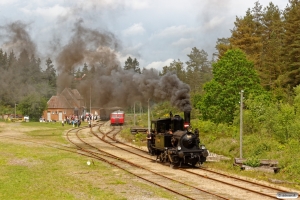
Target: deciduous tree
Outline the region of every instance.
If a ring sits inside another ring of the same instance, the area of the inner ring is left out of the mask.
[[[229,123],[233,121],[234,117],[234,113],[239,107],[240,91],[244,89],[245,97],[251,94],[263,93],[263,90],[261,86],[259,78],[254,68],[254,63],[246,59],[245,53],[238,49],[235,50],[228,50],[221,59],[217,62],[213,64],[213,78],[210,82],[206,83],[204,87],[205,93],[199,102],[198,101],[197,107],[200,111],[202,115],[204,120],[212,120],[213,122],[220,123],[224,122]]]

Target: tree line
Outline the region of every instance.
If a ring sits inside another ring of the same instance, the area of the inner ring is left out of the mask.
[[[50,59],[46,59],[46,69],[42,71],[41,64],[41,60],[33,55],[29,55],[27,51],[23,49],[18,58],[13,51],[9,53],[5,52],[1,49],[0,50],[0,114],[6,114],[13,113],[14,108],[18,103],[18,110],[24,115],[30,115],[34,119],[38,119],[45,108],[48,100],[52,95],[56,93],[56,76],[57,78],[56,70]]]
[[[233,123],[236,110],[236,97],[234,97],[234,103],[231,95],[238,96],[239,91],[244,88],[246,97],[248,97],[249,91],[255,91],[256,95],[268,92],[269,97],[279,101],[293,103],[294,97],[294,87],[300,83],[299,59],[300,47],[299,43],[300,33],[299,25],[300,19],[300,5],[299,0],[289,0],[287,7],[282,11],[271,2],[264,9],[257,1],[252,9],[248,9],[244,17],[237,17],[229,38],[218,39],[216,43],[217,55],[217,60],[209,60],[206,51],[193,47],[191,52],[187,55],[188,59],[185,63],[178,59],[165,66],[159,74],[163,75],[169,72],[177,73],[178,78],[190,86],[193,105],[200,111],[200,116],[206,120],[212,120],[218,123],[224,122]],[[0,104],[2,113],[7,113],[7,109],[13,109],[14,105],[25,99],[33,101],[30,105],[40,105],[35,107],[42,107],[42,102],[46,101],[57,92],[57,71],[49,57],[43,67],[40,59],[23,50],[17,58],[14,52],[7,53],[0,49]],[[95,71],[95,67],[85,64],[72,73],[75,78],[72,83],[72,87],[76,88],[76,79],[80,79],[85,74],[91,77]],[[129,57],[122,68],[126,70],[132,70],[137,73],[143,73],[136,58]],[[31,110],[27,105],[26,110]]]
[[[252,9],[248,9],[244,17],[236,17],[235,25],[231,32],[231,37],[218,39],[216,47],[218,58],[212,65],[213,78],[204,84],[204,94],[196,94],[194,97],[194,105],[199,111],[201,119],[219,124],[236,125],[240,125],[240,105],[243,106],[244,114],[244,129],[245,133],[250,134],[254,133],[274,137],[279,141],[283,143],[287,143],[291,141],[300,141],[299,95],[300,71],[300,29],[299,25],[300,21],[300,0],[289,0],[289,3],[282,12],[272,2],[264,9],[257,1]],[[242,105],[240,100],[241,92],[243,92],[244,97]]]
[[[237,48],[241,49],[246,54],[248,59],[254,62],[254,66],[259,75],[261,81],[261,85],[267,90],[277,92],[279,97],[283,95],[282,91],[288,94],[296,86],[300,84],[300,59],[299,55],[300,51],[300,30],[299,26],[300,20],[300,4],[299,0],[289,0],[289,2],[285,9],[281,11],[277,6],[270,2],[269,5],[263,8],[259,2],[256,2],[254,7],[247,10],[245,16],[236,18],[233,29],[231,31],[231,37],[218,39],[216,47],[220,59],[227,50]]]

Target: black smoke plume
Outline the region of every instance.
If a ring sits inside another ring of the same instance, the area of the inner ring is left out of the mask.
[[[24,50],[25,50],[31,55],[35,55],[36,51],[36,45],[35,45],[26,29],[28,29],[29,25],[24,23],[20,21],[16,21],[16,22],[11,23],[4,26],[0,26],[1,32],[3,32],[2,38],[4,42],[1,47],[1,48],[7,52],[9,52],[13,51],[17,53],[19,53]]]
[[[142,75],[129,70],[124,70],[119,66],[121,65],[117,59],[116,53],[120,45],[113,34],[103,31],[101,32],[83,27],[81,20],[75,24],[74,32],[68,44],[63,47],[56,60],[59,66],[59,76],[58,80],[59,92],[66,87],[71,87],[71,84],[74,79],[72,73],[76,72],[79,66],[83,67],[83,63],[87,63],[89,67],[93,66],[96,71],[92,74],[88,74],[79,81],[77,87],[81,94],[87,99],[92,98],[92,107],[98,107],[119,106],[124,107],[129,106],[138,101],[146,105],[149,100],[158,102],[166,100],[170,101],[172,105],[176,106],[183,111],[191,111],[190,96],[189,97],[190,87],[178,79],[176,74],[169,73],[163,76],[159,76],[157,70],[144,70]]]

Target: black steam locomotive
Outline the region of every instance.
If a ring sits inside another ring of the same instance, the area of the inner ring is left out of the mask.
[[[194,167],[197,163],[202,164],[206,161],[206,157],[208,156],[208,151],[204,145],[200,144],[199,134],[199,130],[192,131],[190,124],[190,112],[184,112],[184,119],[177,115],[173,116],[171,112],[169,118],[153,120],[151,122],[151,145],[148,145],[148,149],[150,154],[158,156],[156,159],[164,163],[169,162],[171,167],[178,167],[184,164],[188,164]]]

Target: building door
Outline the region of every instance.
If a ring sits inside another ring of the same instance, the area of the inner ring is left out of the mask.
[[[51,121],[51,112],[47,112],[47,121]]]
[[[62,112],[60,110],[59,115],[59,121],[62,121]]]

